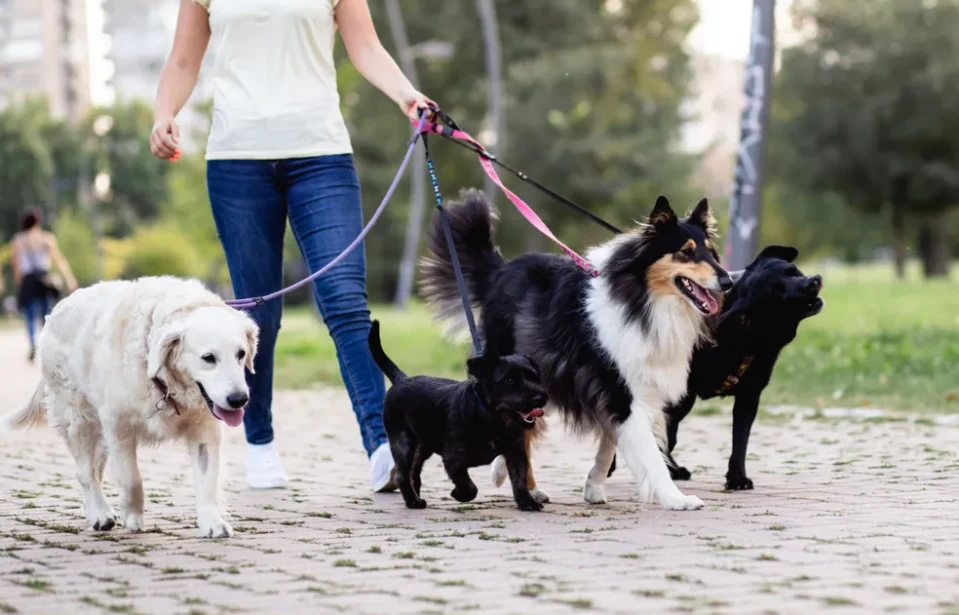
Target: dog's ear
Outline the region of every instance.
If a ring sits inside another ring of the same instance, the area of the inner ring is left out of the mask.
[[[254,366],[254,359],[256,355],[258,346],[258,336],[259,330],[257,326],[252,322],[248,324],[246,331],[246,354],[245,367],[251,374],[255,373]]]
[[[658,230],[677,223],[678,219],[675,213],[671,207],[667,198],[661,195],[657,199],[653,209],[649,217],[649,224],[653,229]]]
[[[147,374],[150,379],[157,377],[161,369],[167,365],[170,361],[175,359],[181,347],[182,337],[185,331],[184,327],[176,325],[169,325],[159,330],[158,334],[150,341],[147,359]]]
[[[784,246],[772,245],[764,248],[759,255],[758,258],[777,258],[789,262],[793,262],[798,256],[798,251],[796,248],[789,246]]]
[[[474,357],[467,360],[467,370],[468,374],[478,380],[486,380],[489,375],[492,362],[485,356]]]
[[[694,209],[687,218],[687,222],[700,226],[710,238],[715,238],[716,234],[716,221],[711,212],[706,198],[702,198]]]

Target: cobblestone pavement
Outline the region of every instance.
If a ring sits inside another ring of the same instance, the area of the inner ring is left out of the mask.
[[[448,498],[450,487],[435,457],[426,465],[424,495],[430,505],[425,511],[408,511],[397,494],[372,495],[367,488],[367,467],[346,395],[333,389],[277,395],[277,441],[294,482],[287,491],[250,492],[243,485],[243,432],[231,429],[225,451],[232,470],[227,489],[237,536],[229,540],[207,541],[195,537],[191,475],[185,450],[174,444],[140,452],[147,494],[147,532],[135,536],[121,530],[95,534],[84,527],[73,463],[63,443],[47,428],[7,435],[0,443],[0,613],[193,613],[566,613],[570,612],[657,613],[959,613],[958,428],[920,421],[807,419],[765,416],[757,422],[748,465],[757,490],[738,494],[721,491],[731,427],[728,412],[690,417],[680,435],[679,458],[694,471],[694,480],[681,486],[707,502],[703,512],[670,512],[638,503],[627,472],[619,471],[609,482],[610,504],[590,507],[580,499],[582,479],[591,461],[592,443],[568,438],[556,420],[545,444],[535,454],[539,481],[554,499],[543,514],[516,511],[506,490],[491,488],[486,467],[471,472],[481,491],[475,503],[463,506]],[[30,392],[38,372],[27,364],[19,332],[0,332],[0,398],[8,412]]]

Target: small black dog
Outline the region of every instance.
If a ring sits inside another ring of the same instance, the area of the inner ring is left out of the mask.
[[[678,425],[691,411],[697,398],[735,397],[733,412],[733,441],[725,487],[729,490],[753,490],[753,481],[746,476],[745,461],[751,428],[757,414],[761,393],[768,384],[780,351],[794,339],[801,321],[822,311],[825,302],[818,296],[823,284],[821,276],[805,277],[792,262],[799,254],[793,247],[769,246],[747,267],[726,296],[722,312],[711,321],[712,340],[696,348],[692,360],[687,392],[681,401],[666,410],[668,418],[668,463],[673,480],[688,480],[692,474],[673,459],[672,453],[677,441]],[[609,474],[616,468],[615,459]]]
[[[387,393],[384,406],[384,423],[396,467],[395,479],[408,508],[421,509],[427,505],[420,495],[422,465],[434,453],[442,456],[445,470],[456,487],[450,495],[459,502],[470,502],[477,496],[477,487],[469,477],[468,468],[489,464],[501,453],[506,459],[515,501],[521,510],[540,511],[544,506],[533,498],[527,485],[528,463],[524,432],[534,426],[549,398],[540,384],[538,370],[526,356],[513,354],[505,357],[486,356],[469,359],[467,365],[470,379],[464,382],[426,376],[406,376],[382,350],[378,322],[374,320],[369,336],[369,347],[376,362],[393,385]]]

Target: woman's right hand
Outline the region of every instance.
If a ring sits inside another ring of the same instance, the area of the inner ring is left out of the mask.
[[[173,116],[164,118],[158,118],[155,122],[150,137],[150,148],[152,153],[158,158],[175,162],[180,157],[180,150],[178,149],[179,137],[179,128]]]

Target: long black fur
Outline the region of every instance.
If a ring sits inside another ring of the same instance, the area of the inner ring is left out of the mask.
[[[539,382],[537,370],[529,359],[521,355],[498,357],[491,355],[470,359],[467,363],[471,378],[464,382],[426,376],[407,376],[385,353],[381,345],[378,322],[374,321],[369,336],[369,346],[374,359],[393,385],[387,393],[384,406],[384,423],[396,467],[395,480],[408,508],[425,508],[426,503],[420,496],[422,466],[432,454],[441,454],[446,472],[456,487],[450,495],[459,502],[473,501],[478,491],[468,473],[468,468],[490,464],[500,453],[506,458],[515,501],[521,510],[534,511],[542,510],[543,506],[534,500],[527,485],[528,464],[525,445],[525,432],[535,424],[526,422],[521,415],[543,407],[548,399]]]

